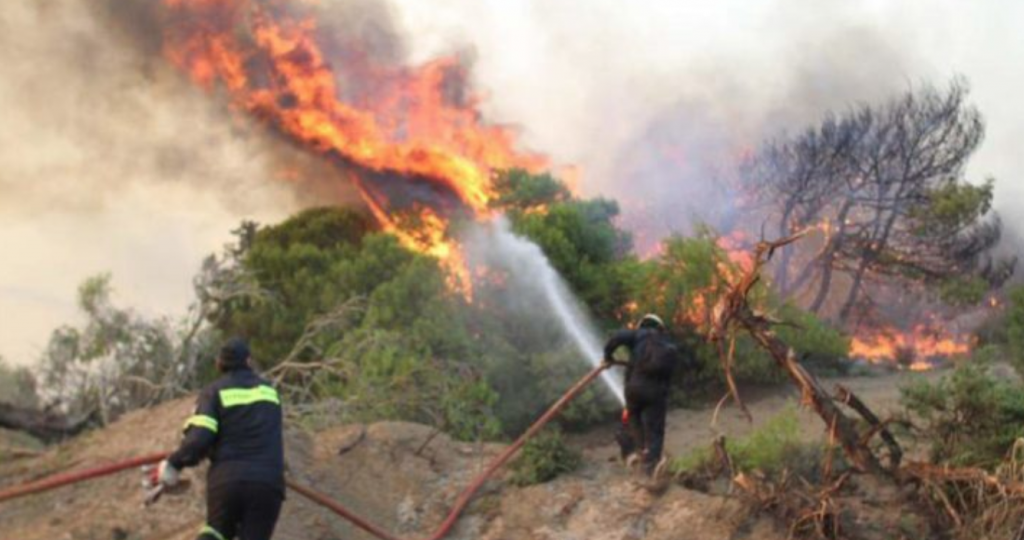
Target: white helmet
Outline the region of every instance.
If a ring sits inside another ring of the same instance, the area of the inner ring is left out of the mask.
[[[639,325],[640,328],[651,328],[664,329],[665,325],[661,318],[654,314],[648,313],[643,316],[640,320]]]

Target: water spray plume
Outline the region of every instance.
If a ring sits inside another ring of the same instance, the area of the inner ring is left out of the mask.
[[[513,288],[529,306],[535,317],[549,316],[577,352],[593,366],[599,366],[603,359],[603,347],[585,311],[574,297],[566,284],[539,247],[532,242],[513,233],[505,217],[498,217],[485,229],[478,231],[479,237],[472,239],[468,242],[470,254],[479,258],[483,266],[505,270],[511,279],[502,286]],[[602,381],[611,394],[624,406],[625,402],[622,377],[614,370],[605,370],[601,375]]]

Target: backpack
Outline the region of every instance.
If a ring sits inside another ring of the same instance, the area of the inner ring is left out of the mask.
[[[680,351],[668,335],[657,332],[652,332],[642,337],[632,360],[633,366],[633,374],[645,378],[666,381],[670,380],[676,367],[682,363]]]

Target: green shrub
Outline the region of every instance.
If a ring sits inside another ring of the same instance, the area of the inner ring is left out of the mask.
[[[524,486],[547,482],[561,474],[574,471],[580,465],[582,457],[580,452],[569,447],[558,429],[546,429],[525,444],[518,458],[513,462],[510,482],[518,486]]]
[[[737,472],[746,472],[759,471],[766,474],[774,474],[784,470],[797,471],[808,474],[814,470],[822,455],[821,445],[806,443],[800,439],[800,426],[801,422],[796,406],[791,403],[750,434],[744,437],[733,439],[726,439],[726,449]],[[710,447],[702,447],[675,459],[669,468],[676,474],[691,473],[707,468],[715,457]]]
[[[37,381],[35,376],[29,368],[23,366],[15,367],[7,363],[4,358],[0,356],[0,400],[17,406],[28,408],[35,408],[39,403],[39,398],[37,392]]]
[[[418,349],[416,339],[404,332],[379,329],[358,329],[327,350],[329,357],[344,359],[340,372],[321,372],[314,387],[315,397],[319,399],[338,398],[344,405],[341,411],[332,415],[329,422],[373,422],[387,420],[401,420],[435,425],[458,440],[494,439],[502,435],[502,424],[493,411],[499,396],[471,366],[426,358]]]
[[[780,318],[788,324],[780,326],[777,332],[780,339],[793,348],[804,365],[819,372],[836,373],[844,373],[850,364],[846,359],[849,351],[850,338],[813,313],[798,308],[787,303],[779,311]]]
[[[901,389],[901,400],[906,410],[920,420],[923,436],[930,447],[931,459],[936,463],[963,466],[993,466],[1002,460],[1016,439],[1024,435],[1024,386],[988,374],[988,363],[979,354],[973,359],[958,366],[953,373],[935,383],[919,380]]]
[[[716,235],[709,229],[703,229],[694,237],[673,236],[665,240],[657,257],[636,265],[631,273],[629,285],[638,313],[655,312],[664,319],[685,353],[693,357],[697,370],[678,370],[677,393],[672,400],[677,403],[703,399],[723,388],[724,376],[717,348],[705,342],[699,328],[705,325],[708,311],[729,288],[727,277],[722,273],[734,274],[740,270],[729,258],[727,252],[717,245]],[[739,381],[760,383],[780,381],[783,375],[747,334],[741,332],[737,338],[732,375]],[[752,293],[755,302],[767,301],[768,293],[765,287],[757,286]]]

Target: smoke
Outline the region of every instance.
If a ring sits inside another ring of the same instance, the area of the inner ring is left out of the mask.
[[[946,0],[864,3],[797,1],[687,3],[665,0],[628,4],[616,0],[492,2],[473,0],[349,0],[324,6],[320,37],[338,66],[356,75],[361,67],[342,55],[355,42],[381,64],[418,62],[454,51],[473,60],[472,82],[486,93],[486,117],[520,126],[522,147],[552,155],[554,163],[580,165],[584,195],[606,194],[623,200],[625,224],[647,234],[649,244],[668,231],[685,230],[696,220],[727,225],[736,196],[721,187],[734,160],[765,138],[800,129],[829,110],[840,110],[856,102],[879,100],[921,81],[941,83],[958,73],[971,80],[974,100],[988,120],[988,138],[969,169],[972,178],[997,177],[997,204],[1009,226],[1020,226],[1024,184],[1016,181],[1024,108],[1024,73],[1011,64],[1022,52],[1017,25],[1024,17],[1024,4]],[[243,217],[272,222],[307,204],[354,200],[337,168],[230,113],[224,103],[183,80],[160,56],[162,35],[150,1],[42,0],[0,4],[0,238],[8,255],[0,270],[0,352],[15,360],[28,361],[44,342],[49,329],[73,316],[74,287],[84,276],[111,269],[124,301],[150,311],[176,312],[188,301],[190,278],[201,258],[227,240],[226,233]],[[353,99],[373,100],[372,90],[346,85]]]
[[[0,242],[5,248],[5,262],[0,267],[0,352],[16,362],[31,362],[45,343],[50,329],[74,320],[76,284],[89,275],[111,271],[121,300],[150,313],[180,313],[192,297],[191,279],[204,255],[218,250],[242,218],[277,221],[313,199],[344,201],[352,198],[332,167],[228,112],[223,104],[194,88],[159,57],[159,32],[142,2],[75,0],[50,0],[43,2],[4,2],[0,7],[0,112]],[[292,178],[319,178],[302,191],[291,189]]]
[[[1024,21],[1024,6],[997,2],[819,2],[812,0],[689,2],[662,0],[626,4],[613,0],[500,2],[395,0],[414,49],[425,56],[467,44],[475,46],[477,84],[489,92],[491,117],[522,124],[525,145],[551,154],[555,162],[581,165],[584,193],[613,195],[624,203],[624,223],[643,234],[641,246],[671,231],[687,231],[695,220],[727,227],[736,195],[722,189],[732,164],[767,138],[801,130],[830,110],[841,111],[856,104],[878,102],[925,81],[942,86],[960,73],[972,82],[972,97],[988,120],[988,139],[968,170],[972,178],[998,177],[997,205],[1013,225],[1024,186],[1014,179],[1021,163],[1015,149],[1024,129],[1015,119],[1024,114],[1024,102],[1014,97],[1024,90],[1024,73],[1010,67],[1010,59],[1024,53],[1012,21]]]

